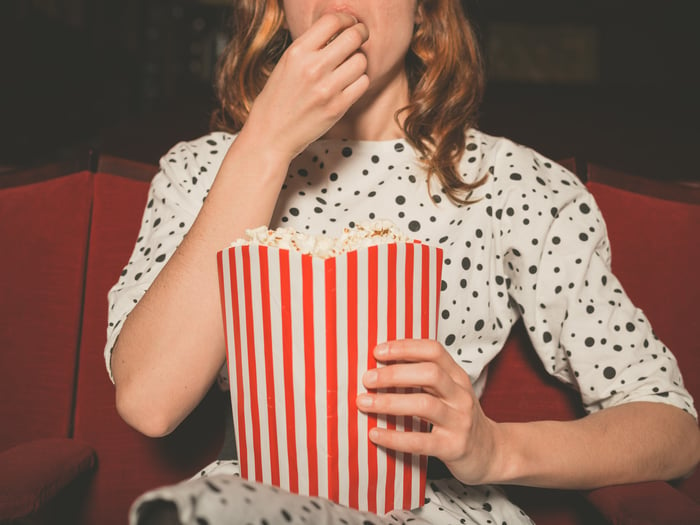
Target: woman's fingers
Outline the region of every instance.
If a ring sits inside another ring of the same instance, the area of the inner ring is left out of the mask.
[[[361,46],[369,39],[369,33],[365,24],[358,23],[345,29],[323,48],[320,54],[322,55],[324,60],[331,64],[338,64],[343,62],[352,54],[360,50]]]
[[[363,383],[366,388],[371,389],[400,388],[420,388],[429,393],[447,400],[456,394],[460,388],[448,373],[441,366],[434,362],[421,362],[419,363],[399,363],[367,371],[363,376]]]
[[[372,442],[378,446],[393,450],[419,455],[432,456],[438,456],[439,448],[436,444],[434,435],[432,433],[420,432],[409,432],[392,430],[376,427],[369,430],[369,437]]]
[[[340,98],[344,104],[347,98],[352,103],[364,93],[369,83],[369,79],[365,73],[367,68],[367,60],[364,54],[358,52],[350,56],[346,61],[339,65],[329,78],[329,84],[340,93]]]
[[[407,339],[387,342],[377,346],[374,351],[374,356],[378,361],[386,363],[398,362],[415,363],[433,363],[446,374],[455,383],[464,388],[471,389],[471,382],[467,374],[453,359],[440,343],[430,340],[415,340]],[[391,367],[385,367],[376,371],[381,374],[380,380],[387,381],[391,379],[391,373],[379,372]]]
[[[346,29],[358,24],[357,19],[353,16],[346,13],[337,12],[324,15],[314,22],[310,28],[296,39],[297,44],[311,51],[325,48],[331,40],[336,40],[340,33]]]
[[[411,416],[418,417],[435,425],[443,426],[449,423],[451,419],[458,416],[455,411],[436,397],[425,393],[383,393],[381,394],[360,394],[357,398],[356,404],[360,410],[367,413],[397,416]]]

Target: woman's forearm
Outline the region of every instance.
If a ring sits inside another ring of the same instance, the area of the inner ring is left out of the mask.
[[[498,423],[496,455],[494,459],[491,482],[576,489],[588,489],[602,486],[652,480],[667,480],[681,477],[692,471],[700,460],[700,432],[695,421],[690,415],[675,407],[661,403],[637,402],[613,407],[575,421],[565,422],[548,421],[528,423]]]
[[[171,432],[198,403],[211,386],[225,359],[225,345],[223,334],[215,254],[245,233],[245,229],[269,223],[290,160],[260,148],[260,140],[250,139],[242,132],[229,151],[201,210],[190,231],[139,303],[127,318],[112,355],[112,368],[116,386],[117,407],[124,420],[146,435],[160,436]]]

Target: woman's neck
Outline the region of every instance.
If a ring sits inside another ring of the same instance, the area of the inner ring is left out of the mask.
[[[357,101],[335,126],[328,131],[324,137],[328,139],[339,139],[370,140],[374,141],[395,139],[404,137],[403,131],[395,117],[397,111],[407,105],[409,101],[407,80],[404,74],[396,76],[393,81],[381,88],[371,88],[361,99]]]

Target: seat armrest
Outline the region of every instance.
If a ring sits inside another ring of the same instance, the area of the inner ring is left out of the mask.
[[[700,505],[692,499],[666,482],[660,481],[648,482],[606,487],[587,492],[583,495],[593,506],[614,525],[684,525],[700,523]]]
[[[71,439],[63,438],[49,438],[23,443],[0,453],[0,522],[24,517],[39,511],[60,492],[83,473],[92,470],[96,463],[96,453],[91,447]]]

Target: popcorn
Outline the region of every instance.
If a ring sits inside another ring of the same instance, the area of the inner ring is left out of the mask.
[[[232,247],[248,245],[259,245],[292,250],[324,259],[337,256],[358,249],[381,244],[400,242],[414,242],[405,235],[389,220],[362,221],[353,228],[344,228],[342,234],[336,238],[324,235],[313,235],[299,232],[292,228],[283,227],[271,230],[264,226],[246,230],[247,239],[240,239],[232,243]]]

